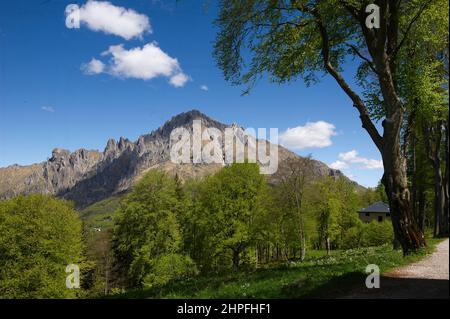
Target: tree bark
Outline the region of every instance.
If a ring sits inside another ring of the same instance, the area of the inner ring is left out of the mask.
[[[434,237],[441,237],[448,234],[448,221],[446,217],[447,213],[445,210],[446,206],[444,177],[442,176],[441,161],[441,152],[442,130],[443,126],[441,121],[439,121],[431,126],[427,123],[423,123],[422,130],[423,128],[425,145],[427,156],[433,168],[434,178],[434,208],[435,212],[434,229]]]
[[[423,228],[421,228],[420,223],[420,219],[418,205],[418,191],[417,174],[415,173],[417,169],[416,162],[416,138],[413,134],[413,136],[411,136],[411,166],[410,171],[412,175],[411,186],[411,195],[413,214],[419,227],[423,233]]]
[[[384,132],[383,137],[383,144],[380,150],[383,162],[384,170],[384,174],[382,180],[388,198],[393,226],[396,239],[400,244],[405,255],[426,245],[423,233],[418,226],[414,217],[411,202],[411,197],[408,187],[406,158],[402,153],[400,139],[400,135],[401,127],[405,110],[398,97],[395,92],[391,74],[384,61],[377,61],[377,67],[380,71],[381,75],[379,81],[387,107],[387,115],[383,123]],[[381,56],[381,60],[386,59]]]
[[[445,230],[446,235],[450,234],[449,233],[449,171],[450,167],[449,146],[449,134],[448,119],[443,124],[444,132],[445,136],[444,140],[445,158],[445,164],[444,179],[443,183],[444,187],[444,210],[443,223]]]
[[[424,186],[420,186],[418,192],[418,200],[417,207],[418,213],[417,211],[418,219],[418,225],[422,232],[424,232],[425,228],[425,191],[423,187]]]
[[[331,247],[330,238],[328,237],[326,237],[326,246],[327,256],[330,255]]]
[[[302,230],[300,234],[301,248],[300,256],[300,260],[303,262],[305,258],[306,254],[306,243],[304,231]]]
[[[439,237],[444,236],[446,231],[444,221],[444,208],[445,204],[444,197],[444,188],[442,182],[442,177],[440,168],[434,167],[435,196],[434,200],[435,206],[435,217],[434,236]]]
[[[383,176],[382,181],[385,187],[391,212],[391,218],[396,237],[402,248],[405,255],[424,246],[425,243],[423,234],[417,225],[413,217],[409,191],[407,185],[406,170],[403,166],[401,158],[396,153],[394,149],[390,152],[386,151],[382,154],[384,167],[385,172]]]

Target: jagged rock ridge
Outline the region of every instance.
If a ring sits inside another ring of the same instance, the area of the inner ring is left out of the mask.
[[[158,129],[148,134],[140,136],[136,142],[121,137],[118,142],[113,139],[109,139],[103,152],[92,150],[81,149],[73,152],[58,148],[54,149],[50,158],[45,162],[28,166],[21,166],[15,165],[0,169],[0,198],[7,198],[20,194],[39,193],[50,194],[75,201],[77,207],[84,207],[90,204],[129,189],[136,179],[151,168],[160,168],[173,173],[177,173],[182,178],[199,177],[216,171],[223,166],[219,164],[173,164],[170,160],[170,135],[173,129],[180,127],[191,128],[193,120],[201,120],[202,127],[214,127],[223,132],[227,126],[207,116],[196,110],[192,110],[175,116]],[[315,161],[314,174],[318,176],[343,176],[340,172],[330,168],[322,162]],[[280,146],[279,151],[279,166],[287,159],[299,156]]]

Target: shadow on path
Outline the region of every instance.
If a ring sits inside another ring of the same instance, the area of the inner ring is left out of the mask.
[[[326,284],[320,287],[308,297],[319,298],[357,299],[449,299],[449,280],[412,278],[399,278],[383,276],[380,277],[380,288],[368,289],[365,285],[366,276],[364,274],[355,272],[332,280]]]

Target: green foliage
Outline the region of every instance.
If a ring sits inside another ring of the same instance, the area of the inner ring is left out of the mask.
[[[402,96],[408,101],[408,106],[426,117],[428,121],[433,121],[444,118],[446,113],[448,114],[448,56],[449,18],[448,11],[450,2],[443,0],[432,1],[417,21],[412,27],[411,32],[414,36],[407,39],[399,57],[399,71],[398,76],[400,80]],[[407,23],[406,16],[402,18],[402,23]]]
[[[375,189],[375,191],[378,197],[376,201],[381,201],[385,203],[388,203],[388,199],[386,193],[384,185],[380,181]],[[370,204],[372,204],[371,202]]]
[[[333,247],[339,247],[344,239],[346,232],[360,222],[358,217],[357,212],[360,207],[359,203],[360,201],[352,183],[342,178],[336,180],[332,178],[326,178],[314,185],[313,184],[314,196],[312,200],[314,209],[316,212],[318,239],[320,246],[324,246],[327,239],[330,240]]]
[[[70,264],[77,264],[83,273],[83,265],[81,235],[81,222],[72,205],[65,201],[41,195],[20,196],[9,200],[0,201],[0,298],[73,298],[77,296],[77,290],[66,288],[66,266]]]
[[[387,221],[379,222],[373,221],[366,224],[359,222],[354,226],[348,229],[342,239],[340,247],[343,249],[351,249],[361,247],[367,247],[378,246],[388,244],[388,245],[393,243],[394,237],[393,229],[391,221]]]
[[[86,292],[86,297],[93,297],[109,294],[113,288],[120,285],[120,279],[115,268],[114,258],[111,246],[112,229],[110,228],[100,231],[94,231],[90,229],[86,229],[86,224],[83,236],[85,244],[85,255],[89,262],[89,268],[84,271],[83,287]]]
[[[384,185],[383,185],[380,180],[375,188],[368,188],[360,192],[359,197],[359,202],[360,208],[366,207],[372,204],[378,202],[382,201],[380,202],[388,203],[388,199],[386,193]]]
[[[392,242],[392,227],[388,222],[364,224],[360,221],[357,212],[361,207],[365,194],[357,191],[354,184],[345,178],[303,179],[305,173],[296,172],[280,184],[269,186],[259,171],[259,167],[253,163],[242,163],[227,166],[217,173],[202,180],[191,180],[182,184],[160,171],[151,171],[138,183],[123,202],[117,214],[113,244],[114,252],[126,275],[130,287],[144,287],[158,289],[174,282],[194,280],[197,275],[206,276],[213,274],[220,276],[232,269],[236,270],[260,268],[282,260],[303,260],[302,249],[307,246],[312,255],[306,254],[305,263],[315,255],[314,247],[323,248],[328,238],[333,250],[383,245]],[[377,191],[372,190],[371,196],[378,199]]]
[[[317,19],[311,10],[304,10],[307,6],[308,1],[270,1],[258,0],[244,1],[220,1],[220,11],[216,23],[219,29],[214,48],[214,54],[219,68],[223,71],[225,78],[235,84],[245,83],[251,86],[260,76],[268,74],[270,80],[280,83],[294,80],[299,77],[309,84],[316,82],[320,73],[325,70],[322,55],[322,40],[316,24]],[[337,1],[324,1],[313,4],[329,24],[331,46],[330,59],[334,64],[339,65],[347,54],[355,55],[343,45],[345,41],[353,42],[359,37],[357,24],[353,21]]]
[[[363,229],[361,241],[361,246],[377,246],[385,244],[390,244],[393,242],[394,238],[392,223],[390,221],[386,221],[380,222],[373,221],[368,224],[363,225]]]
[[[348,229],[342,239],[341,244],[341,248],[344,249],[350,249],[360,247],[364,246],[363,245],[362,240],[364,229],[363,225],[361,223],[357,223],[359,224]]]
[[[198,272],[195,264],[189,256],[174,253],[162,255],[154,261],[151,274],[150,272],[144,279],[145,286],[150,287],[153,285],[160,285],[164,284],[168,282],[174,278],[186,278],[194,276],[198,274]]]
[[[263,200],[267,198],[267,187],[264,177],[259,174],[258,164],[246,163],[232,165],[224,168],[198,185],[192,185],[189,191],[195,197],[191,205],[196,213],[190,215],[191,219],[186,230],[188,250],[201,250],[193,255],[201,270],[223,270],[231,266],[238,267],[243,256],[256,239],[256,227],[258,218],[263,214],[264,210]]]
[[[448,157],[448,138],[443,138],[448,132],[448,116],[449,112],[448,95],[448,72],[449,2],[444,0],[431,1],[411,29],[410,33],[414,35],[407,38],[398,59],[399,70],[397,75],[399,84],[399,91],[407,107],[407,120],[404,126],[404,135],[412,194],[412,198],[415,216],[420,225],[447,219],[442,225],[437,225],[436,232],[442,227],[448,229],[448,212],[443,216],[436,218],[445,209],[436,198],[434,204],[427,205],[433,195],[438,198],[439,187],[448,188],[448,177],[439,183],[439,175],[448,175],[447,163],[441,163],[441,172],[439,172],[439,160]],[[448,196],[446,200],[448,205]]]
[[[169,268],[163,267],[166,256],[176,256],[181,253],[182,237],[178,220],[179,207],[175,181],[164,173],[154,170],[144,176],[135,186],[133,190],[123,202],[117,214],[114,231],[113,247],[119,261],[124,268],[130,285],[132,286],[151,285],[160,281],[154,276],[162,269],[165,281],[184,273],[179,269],[175,269],[171,272]],[[185,266],[185,262],[178,262],[173,265]],[[182,255],[176,260],[187,260]]]
[[[271,232],[275,235],[270,242],[276,246],[288,251],[299,250],[301,259],[305,259],[306,250],[308,245],[306,239],[307,235],[314,228],[308,196],[308,191],[314,178],[313,172],[314,168],[314,163],[311,157],[297,159],[288,159],[279,170],[278,174],[281,175],[279,184],[273,187],[272,195],[274,199],[269,214],[273,214],[277,217],[271,224],[265,225],[274,229],[267,229],[267,232]]]
[[[404,265],[421,259],[433,250],[437,240],[430,239],[428,247],[415,254],[404,257],[400,250],[394,250],[390,244],[377,247],[362,248],[333,252],[331,256],[327,256],[325,251],[312,250],[304,262],[294,262],[290,261],[279,265],[251,271],[230,272],[218,275],[201,276],[169,282],[165,285],[143,290],[130,291],[113,297],[124,298],[176,298],[180,299],[191,298],[307,298],[315,297],[322,298],[331,298],[340,297],[356,286],[360,286],[364,281],[366,276],[365,269],[368,264],[375,264],[379,266],[382,273],[389,271],[395,267]]]

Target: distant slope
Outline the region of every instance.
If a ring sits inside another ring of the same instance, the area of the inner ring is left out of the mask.
[[[87,207],[80,211],[80,217],[86,224],[90,228],[109,228],[113,226],[113,219],[116,211],[119,207],[121,202],[127,194],[123,193],[97,202]]]

